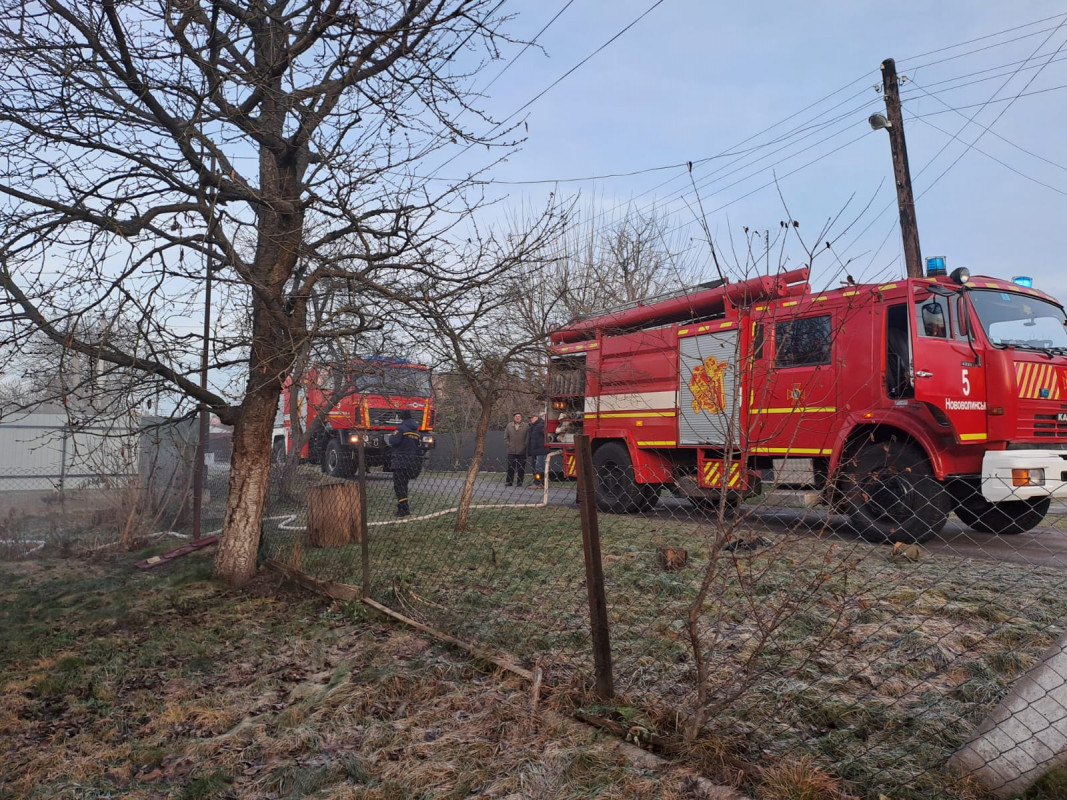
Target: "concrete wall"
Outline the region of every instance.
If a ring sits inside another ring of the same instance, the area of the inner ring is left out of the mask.
[[[127,419],[103,421],[82,427],[71,428],[66,413],[51,411],[5,413],[0,424],[0,491],[64,491],[102,484],[110,479],[135,474],[137,441]]]

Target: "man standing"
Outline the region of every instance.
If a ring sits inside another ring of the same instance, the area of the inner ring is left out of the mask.
[[[512,422],[507,425],[505,431],[505,440],[507,455],[507,469],[505,486],[517,485],[521,487],[523,483],[527,456],[528,436],[529,425],[523,422],[521,413],[514,413]]]
[[[391,448],[390,465],[392,470],[394,490],[397,500],[396,517],[403,517],[410,514],[408,495],[408,480],[418,477],[421,467],[419,451],[420,435],[418,431],[418,422],[412,418],[411,410],[403,410],[400,415],[402,421],[388,441]]]
[[[527,451],[533,460],[534,481],[530,488],[544,488],[544,468],[548,450],[545,440],[544,422],[537,413],[531,413],[530,418]]]

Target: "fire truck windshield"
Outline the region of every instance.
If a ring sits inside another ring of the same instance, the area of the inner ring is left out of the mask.
[[[431,396],[430,374],[428,370],[396,365],[375,364],[352,376],[352,381],[355,391],[365,394],[378,394],[388,396],[427,397]]]
[[[973,290],[968,293],[972,304],[991,343],[996,346],[1067,353],[1067,319],[1062,308],[1055,304],[1034,297],[1016,293],[993,290]]]

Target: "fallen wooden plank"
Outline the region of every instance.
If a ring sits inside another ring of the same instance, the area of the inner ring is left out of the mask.
[[[135,566],[139,569],[150,569],[165,563],[169,562],[207,546],[218,543],[218,535],[214,535],[201,538],[157,556],[154,556],[140,562],[137,562]]]
[[[266,565],[283,573],[287,578],[312,591],[340,601],[349,601],[361,598],[361,592],[360,588],[349,584],[320,580],[275,559],[268,559]]]

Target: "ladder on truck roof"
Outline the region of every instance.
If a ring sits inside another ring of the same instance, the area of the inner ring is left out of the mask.
[[[709,281],[655,295],[648,296],[584,314],[577,315],[572,322],[578,322],[605,316],[612,316],[631,309],[644,306],[650,306],[660,302],[724,286],[726,281],[722,279]]]

